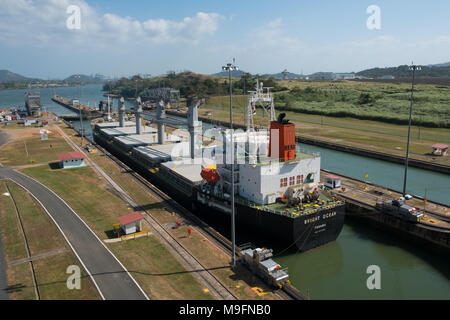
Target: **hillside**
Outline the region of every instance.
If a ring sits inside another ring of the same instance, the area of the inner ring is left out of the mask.
[[[8,70],[0,70],[0,82],[9,82],[22,81],[33,80],[31,79],[18,74],[11,72]]]
[[[431,67],[448,67],[450,66],[450,62],[445,62],[447,63],[443,63],[428,65]]]
[[[110,93],[122,95],[122,96],[131,98],[137,96],[145,96],[148,89],[163,87],[170,87],[180,90],[181,96],[186,97],[192,94],[197,94],[200,96],[205,96],[213,94],[225,94],[228,88],[223,79],[209,75],[203,75],[190,72],[184,72],[177,74],[173,73],[158,77],[148,78],[141,78],[140,76],[136,75],[130,78],[122,78],[116,81],[106,82],[103,87],[103,90]]]
[[[355,74],[361,76],[372,78],[379,78],[385,76],[393,76],[396,78],[407,78],[411,77],[411,72],[406,64],[398,67],[374,68],[361,71]],[[450,66],[434,67],[427,66],[423,66],[421,71],[416,72],[416,75],[418,78],[423,77],[450,77]]]
[[[273,74],[264,74],[263,76],[267,78],[273,77],[276,80],[283,80],[286,76],[286,80],[289,80],[302,79],[306,77],[304,75],[296,74],[291,72],[287,72],[287,70],[286,69],[286,74],[282,73],[285,71]]]
[[[232,72],[232,76],[235,77],[243,77],[241,76],[247,72],[240,70],[236,70]],[[223,71],[218,73],[212,74],[213,76],[222,77],[228,77],[229,75],[228,71]]]
[[[85,83],[90,82],[99,82],[103,81],[103,79],[102,77],[92,76],[81,74],[74,74],[64,79],[63,81],[70,82],[81,82]]]

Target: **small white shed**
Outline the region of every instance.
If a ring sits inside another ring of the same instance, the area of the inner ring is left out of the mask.
[[[86,157],[83,153],[79,152],[68,152],[70,153],[59,154],[58,156],[60,163],[61,168],[65,169],[68,168],[74,168],[79,167],[86,166],[84,160]]]
[[[341,186],[341,177],[333,175],[326,175],[325,177],[325,181],[324,186],[331,189],[340,188]]]
[[[134,212],[127,215],[118,218],[119,221],[122,229],[125,235],[131,234],[142,231],[142,222],[143,216],[138,212]]]

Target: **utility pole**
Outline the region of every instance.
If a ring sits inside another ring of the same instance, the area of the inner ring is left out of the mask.
[[[235,164],[234,155],[234,140],[232,110],[232,80],[231,75],[233,70],[238,70],[238,67],[234,65],[235,58],[233,59],[233,63],[229,63],[225,66],[221,67],[223,71],[228,71],[229,75],[229,84],[230,106],[230,128],[231,142],[230,140],[231,146],[231,229],[232,251],[232,266],[236,266],[235,249],[235,214],[234,191],[234,162]]]
[[[417,65],[412,64],[409,68],[412,72],[412,85],[410,103],[409,119],[408,128],[407,147],[406,149],[405,166],[404,180],[403,187],[403,196],[407,195],[406,194],[407,173],[408,167],[409,148],[410,140],[411,119],[412,117],[413,97],[414,88],[415,70],[420,71],[421,67]]]

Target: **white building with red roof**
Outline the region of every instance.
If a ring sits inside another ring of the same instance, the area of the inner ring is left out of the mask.
[[[60,154],[58,156],[60,163],[61,168],[65,169],[69,168],[73,168],[86,166],[86,165],[85,161],[86,157],[83,153],[79,152],[70,152],[66,153]]]
[[[334,175],[328,174],[330,175],[326,175],[325,178],[324,186],[327,187],[331,189],[340,188],[341,186],[341,177]]]
[[[142,231],[142,224],[141,224],[143,217],[141,213],[137,212],[134,212],[118,218],[120,224],[123,231],[126,235],[131,234]]]
[[[449,145],[445,144],[442,144],[438,143],[433,145],[432,144],[433,152],[432,150],[433,155],[442,156],[446,156],[448,151]]]

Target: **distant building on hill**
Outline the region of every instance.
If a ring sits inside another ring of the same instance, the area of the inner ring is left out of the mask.
[[[355,73],[335,73],[335,80],[350,80],[355,79]]]
[[[395,76],[391,75],[384,75],[378,78],[381,80],[391,80],[395,79]]]

